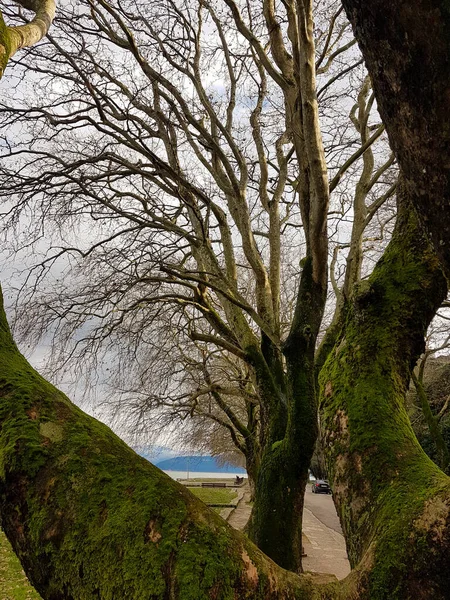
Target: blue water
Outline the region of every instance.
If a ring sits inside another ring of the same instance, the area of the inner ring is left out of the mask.
[[[246,477],[246,473],[242,474],[242,469],[237,468],[235,472],[216,473],[212,472],[179,471],[164,470],[164,472],[175,480],[180,479],[199,479],[197,478],[206,479],[234,479],[237,475]]]

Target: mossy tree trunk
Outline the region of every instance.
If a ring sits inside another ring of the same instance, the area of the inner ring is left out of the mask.
[[[341,333],[321,373],[321,416],[329,470],[331,474],[335,502],[343,527],[352,567],[367,568],[365,586],[370,599],[447,598],[450,587],[448,560],[450,549],[450,480],[423,452],[412,430],[406,413],[404,400],[413,366],[424,347],[424,334],[429,323],[446,294],[447,288],[436,257],[423,234],[413,211],[405,200],[405,189],[402,184],[399,192],[400,200],[398,220],[392,241],[367,282],[362,283],[358,292],[343,312]]]
[[[198,600],[236,598],[287,599],[316,597],[309,577],[302,578],[284,571],[267,558],[242,534],[234,530],[183,487],[133,452],[106,427],[77,408],[60,392],[38,375],[17,350],[10,334],[3,310],[0,305],[0,509],[3,527],[34,586],[46,600],[64,600],[173,599]]]
[[[317,435],[317,413],[316,384],[314,372],[314,349],[326,301],[328,248],[327,219],[329,203],[329,184],[324,150],[320,131],[315,64],[313,4],[309,2],[285,3],[289,43],[285,47],[275,3],[270,1],[263,1],[263,11],[268,30],[271,55],[284,81],[279,85],[283,91],[286,113],[287,130],[290,134],[298,165],[296,188],[306,244],[306,255],[302,262],[302,269],[294,314],[287,340],[282,349],[283,357],[277,356],[281,349],[263,349],[264,356],[271,368],[272,378],[279,389],[277,411],[271,411],[268,417],[256,489],[255,500],[249,533],[259,546],[283,567],[296,571],[301,571],[302,535],[301,527],[304,497],[310,463]]]
[[[253,501],[255,496],[255,492],[256,482],[259,470],[260,458],[259,447],[257,452],[251,448],[246,455],[246,460],[245,464],[251,496],[251,501]]]
[[[446,289],[436,261],[411,218],[412,212],[403,211],[392,243],[370,279],[346,309],[341,335],[323,370],[322,416],[337,505],[341,516],[354,570],[343,582],[319,584],[309,575],[295,575],[278,567],[240,533],[235,531],[182,487],[133,452],[106,427],[85,414],[35,372],[15,348],[2,310],[0,324],[0,508],[3,526],[33,585],[46,600],[178,599],[213,600],[244,599],[367,600],[424,598],[438,600],[448,597],[449,586],[448,555],[450,547],[450,481],[422,452],[409,426],[403,402],[410,367],[422,348],[424,331]]]
[[[435,260],[409,211],[403,208],[393,241],[372,275],[342,312],[342,331],[322,373],[322,414],[325,438],[336,497],[354,570],[343,583],[315,586],[310,577],[289,574],[272,563],[242,535],[235,532],[185,490],[133,452],[105,427],[72,405],[67,398],[37,374],[16,349],[0,305],[0,506],[4,528],[37,591],[50,600],[134,598],[216,600],[236,598],[267,599],[365,599],[447,598],[450,587],[448,560],[450,545],[450,480],[423,454],[409,426],[403,404],[409,372],[422,346],[424,331],[446,289]],[[310,345],[315,333],[299,322],[285,349],[290,390],[306,390],[286,412],[286,429],[293,437],[274,435],[266,449],[268,464],[274,456],[271,478],[282,461],[294,459],[299,445],[309,446],[309,440],[298,437],[310,418],[297,411],[303,402],[308,403],[314,384]],[[441,235],[443,259],[450,240],[450,228]],[[417,201],[412,189],[413,170],[406,170],[408,192]],[[439,22],[438,7],[444,10],[447,5],[440,1],[432,15],[432,25]],[[416,18],[405,2],[404,6],[403,21]],[[443,180],[433,180],[430,188],[435,194]],[[369,5],[375,9],[387,3],[375,1]],[[435,40],[426,26],[424,37]],[[275,496],[284,490],[275,486]],[[419,2],[421,9],[430,3]]]
[[[422,364],[419,371],[419,377],[412,371],[412,380],[416,390],[416,394],[420,404],[423,416],[427,425],[430,436],[436,448],[437,459],[437,463],[444,472],[447,472],[450,464],[450,455],[449,450],[442,434],[438,419],[432,412],[423,383],[423,371],[424,363]]]
[[[281,435],[276,433],[276,428],[269,427],[269,432],[262,452],[261,461],[256,482],[256,491],[251,519],[248,528],[249,536],[263,551],[284,568],[294,571],[301,571],[302,539],[302,522],[303,502],[308,470],[317,433],[317,421],[315,393],[308,376],[313,362],[308,366],[305,355],[298,364],[297,373],[303,376],[303,389],[297,386],[297,394],[289,397],[287,404],[289,415],[285,430]],[[295,426],[292,420],[298,416]]]
[[[292,571],[301,571],[302,541],[302,519],[305,489],[308,479],[308,472],[318,433],[316,380],[315,375],[315,344],[321,323],[326,296],[326,282],[314,278],[312,258],[308,257],[304,262],[295,313],[290,332],[283,349],[286,366],[281,378],[280,371],[272,369],[274,385],[278,385],[278,406],[270,411],[258,474],[254,506],[248,529],[251,539],[267,554],[280,565]]]
[[[328,189],[327,172],[319,127],[314,64],[315,57],[312,10],[310,2],[298,7],[298,17],[292,6],[287,12],[290,20],[289,51],[283,51],[283,40],[278,31],[275,6],[268,2],[264,11],[276,63],[283,74],[281,88],[287,105],[286,138],[295,137],[295,149],[302,167],[296,187],[299,196],[307,247],[307,265],[304,269],[295,320],[285,350],[287,373],[279,344],[280,250],[280,217],[276,202],[267,205],[271,223],[269,273],[265,267],[250,227],[250,218],[244,199],[245,184],[234,199],[235,190],[228,197],[229,207],[237,228],[243,240],[243,251],[257,281],[255,292],[259,316],[258,323],[263,322],[261,337],[254,335],[245,315],[234,305],[223,299],[222,308],[232,326],[229,332],[219,318],[214,317],[203,283],[194,294],[195,302],[204,308],[215,333],[235,338],[245,360],[251,364],[253,352],[256,386],[260,392],[262,425],[261,458],[255,444],[249,449],[249,470],[255,478],[255,514],[250,531],[252,538],[280,565],[296,571],[301,570],[301,519],[307,474],[317,432],[315,383],[313,375],[314,347],[326,297],[327,273],[327,231]],[[191,249],[199,271],[211,282],[216,276],[225,290],[235,275],[229,275],[235,270],[231,239],[228,232],[223,240],[227,273],[225,279],[216,257],[210,254],[210,244],[200,221],[193,211],[189,213],[192,227],[202,244]],[[159,139],[165,144],[171,171],[179,171],[179,166],[173,142],[165,135]],[[260,136],[257,112],[255,108],[251,124],[255,138]],[[166,80],[155,75],[147,65],[156,86],[166,86]],[[42,0],[30,3],[26,5],[50,6],[53,0]],[[185,206],[195,205],[186,186]],[[185,183],[180,173],[175,189],[184,189]],[[205,95],[198,82],[197,92],[200,99]],[[35,26],[45,17],[41,8]],[[223,178],[219,170],[215,173],[217,182]],[[127,33],[129,49],[135,51]],[[158,117],[160,124],[167,119]],[[160,126],[161,133],[167,126]]]

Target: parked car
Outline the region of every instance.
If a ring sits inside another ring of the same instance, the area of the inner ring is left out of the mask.
[[[316,480],[312,485],[312,493],[321,493],[330,494],[333,492],[332,491],[329,484],[326,480]]]

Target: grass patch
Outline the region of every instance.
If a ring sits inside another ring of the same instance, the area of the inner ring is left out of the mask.
[[[206,488],[195,487],[191,488],[188,488],[193,494],[207,504],[228,504],[237,497],[237,492],[232,489],[222,488]]]
[[[14,553],[4,533],[0,529],[0,600],[41,600],[41,596],[36,592],[29,582],[23,570],[17,557]]]

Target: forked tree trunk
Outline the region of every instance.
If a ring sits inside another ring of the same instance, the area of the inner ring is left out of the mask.
[[[9,331],[1,305],[0,332],[0,509],[3,527],[34,586],[45,600],[114,600],[173,599],[278,598],[311,597],[307,591],[299,597],[300,590],[310,588],[310,582],[283,571],[262,554],[243,534],[234,530],[183,487],[133,452],[106,427],[77,408],[61,393],[37,374],[18,352]]]
[[[403,406],[409,370],[421,349],[424,332],[445,289],[434,258],[412,220],[403,212],[394,239],[371,277],[345,312],[342,333],[323,370],[322,414],[336,498],[354,569],[346,581],[319,587],[309,576],[296,576],[277,567],[240,534],[234,531],[180,486],[130,450],[104,426],[81,412],[30,367],[15,347],[0,305],[0,507],[4,529],[38,591],[48,600],[186,599],[360,600],[445,599],[450,588],[450,481],[422,452],[410,428]],[[449,134],[448,121],[440,110],[448,106],[448,56],[449,2],[417,2],[344,0],[348,8],[370,15],[365,23],[359,22],[360,39],[367,39],[366,58],[375,42],[380,56],[379,69],[372,78],[385,77],[387,88],[377,84],[381,109],[407,178],[408,190],[416,206],[422,207],[436,246],[449,272],[450,225],[448,214],[433,210],[433,202],[448,209]],[[420,79],[416,98],[395,98],[396,91],[408,89],[420,71],[429,75]],[[397,63],[396,48],[399,40],[408,47],[408,61]],[[414,36],[400,35],[411,30]]]
[[[268,29],[272,56],[284,79],[283,90],[286,112],[286,125],[298,162],[298,181],[296,185],[306,242],[306,257],[301,261],[302,270],[293,318],[283,351],[286,367],[285,385],[281,386],[282,400],[286,408],[286,421],[284,430],[280,431],[277,424],[272,424],[278,415],[271,415],[268,425],[268,436],[262,454],[253,512],[249,532],[253,540],[280,565],[294,571],[301,571],[303,505],[309,467],[317,436],[317,406],[314,352],[327,296],[327,265],[328,249],[327,218],[329,202],[329,187],[326,163],[319,123],[319,111],[316,90],[315,57],[313,11],[311,2],[285,3],[290,50],[284,47],[274,2],[263,1],[263,9]]]
[[[318,585],[307,575],[297,575],[281,570],[240,533],[233,530],[182,487],[133,452],[106,427],[81,412],[31,368],[15,347],[2,311],[0,326],[0,505],[3,527],[33,584],[46,600],[106,600],[151,598],[155,600],[301,599],[310,600],[398,600],[415,599],[444,600],[450,588],[448,561],[450,546],[450,480],[422,453],[404,413],[403,402],[410,365],[423,346],[423,333],[445,289],[436,261],[414,224],[402,213],[395,237],[370,279],[346,311],[346,319],[338,342],[324,368],[322,411],[337,505],[341,515],[354,571],[343,582]]]

